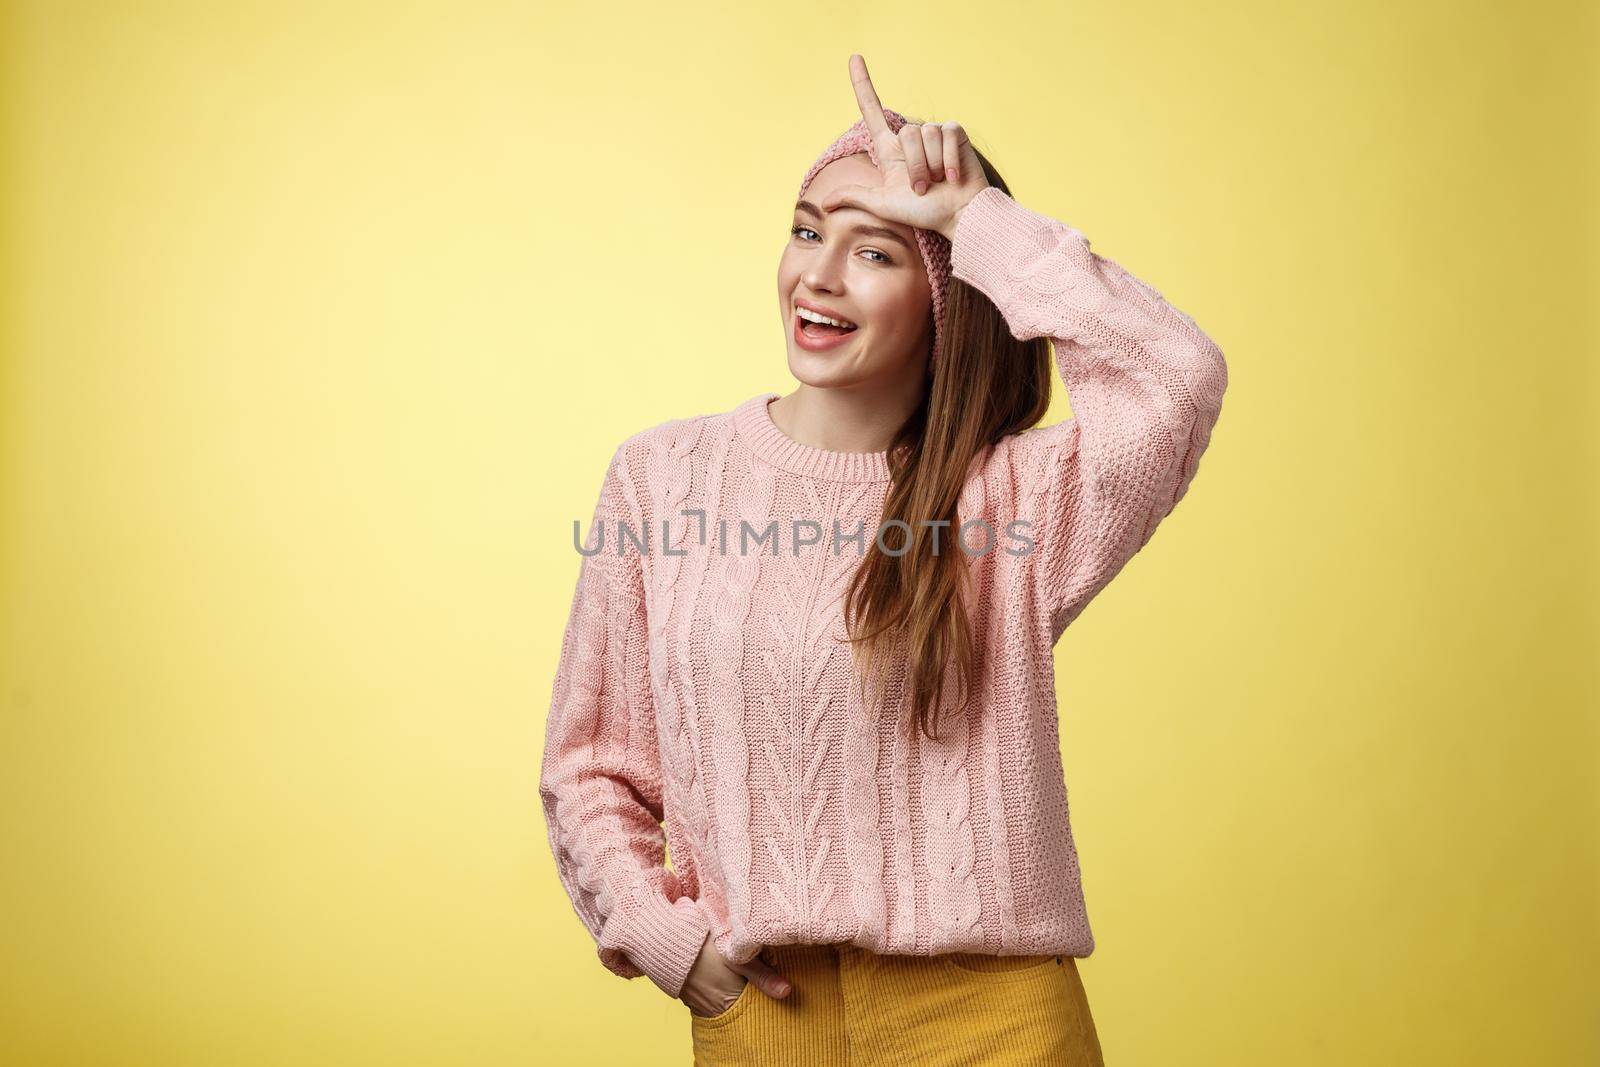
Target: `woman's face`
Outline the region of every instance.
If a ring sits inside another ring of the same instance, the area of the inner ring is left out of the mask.
[[[881,185],[881,175],[866,153],[859,153],[831,161],[814,176],[791,220],[792,231],[779,262],[778,289],[791,373],[808,386],[833,388],[888,381],[925,373],[933,338],[929,282],[913,229],[850,206],[823,213],[820,205],[829,192],[842,185]],[[855,325],[849,332],[805,326],[798,312],[805,306]],[[816,335],[796,333],[803,327]]]

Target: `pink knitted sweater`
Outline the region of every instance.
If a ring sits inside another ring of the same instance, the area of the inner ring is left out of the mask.
[[[1092,253],[1083,234],[989,187],[964,207],[952,238],[951,273],[989,296],[1017,339],[1050,337],[1075,417],[1006,437],[976,461],[958,507],[964,523],[982,516],[994,532],[994,551],[968,555],[977,594],[971,606],[980,653],[971,711],[941,716],[943,738],[928,742],[892,699],[878,711],[862,704],[853,680],[841,611],[846,582],[875,538],[889,479],[887,454],[829,452],[793,441],[771,421],[764,392],[723,413],[672,420],[631,435],[611,457],[585,546],[603,549],[582,559],[553,689],[539,789],[559,877],[607,969],[677,996],[709,930],[727,960],[747,962],[766,944],[847,941],[880,953],[934,954],[954,951],[1087,956],[1093,951],[1060,761],[1052,647],[1065,629],[1150,537],[1188,488],[1219,412],[1228,374],[1221,351],[1190,318],[1112,261]],[[964,540],[968,553],[983,552],[987,535],[974,525]],[[901,534],[890,528],[882,543],[897,550]]]

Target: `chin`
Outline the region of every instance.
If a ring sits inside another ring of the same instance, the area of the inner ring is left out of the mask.
[[[789,370],[797,381],[814,388],[835,388],[857,384],[868,377],[857,364],[847,361],[831,352],[815,353],[797,349],[789,354]]]

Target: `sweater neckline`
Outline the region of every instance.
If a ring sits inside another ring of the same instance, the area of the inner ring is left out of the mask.
[[[765,391],[738,405],[733,414],[734,425],[750,450],[775,466],[792,473],[823,480],[851,482],[885,482],[892,479],[887,451],[867,452],[849,452],[828,450],[806,445],[789,437],[772,420],[768,406],[782,394]]]

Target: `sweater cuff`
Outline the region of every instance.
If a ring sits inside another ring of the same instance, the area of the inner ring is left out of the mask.
[[[671,902],[660,896],[647,898],[629,917],[627,931],[618,944],[641,971],[666,994],[674,998],[678,997],[705,941],[710,923],[696,900],[686,896]]]
[[[1029,250],[1044,251],[1035,237],[1052,226],[1053,220],[1022,206],[997,187],[991,185],[978,192],[961,210],[951,240],[951,275],[982,291],[1003,313],[1020,284],[1013,267]],[[1070,227],[1066,227],[1070,233],[1079,233]]]

